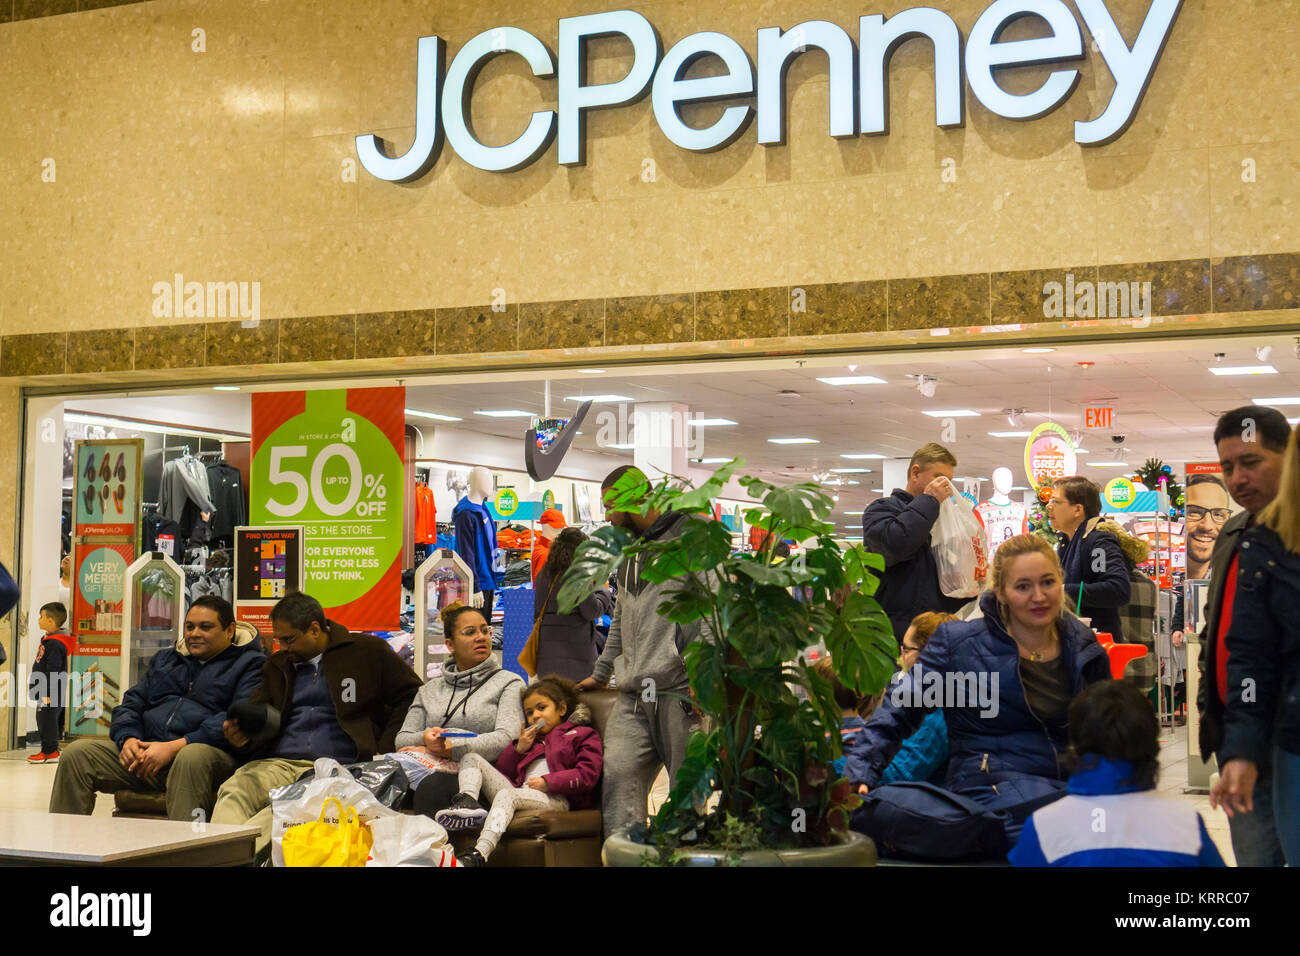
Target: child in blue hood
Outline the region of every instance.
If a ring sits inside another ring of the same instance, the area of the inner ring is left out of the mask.
[[[1111,680],[1090,685],[1078,695],[1068,710],[1070,759],[1074,765],[1066,796],[1033,813],[1008,859],[1015,866],[1178,867],[1225,866],[1198,813],[1192,806],[1156,792],[1159,747],[1157,719],[1149,701],[1132,684]]]

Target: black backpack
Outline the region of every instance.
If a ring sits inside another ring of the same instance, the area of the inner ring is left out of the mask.
[[[1006,828],[1012,816],[1007,810],[988,808],[968,798],[927,782],[901,782],[881,786],[870,791],[852,817],[851,828],[872,838],[882,856],[927,861],[1004,860],[1010,849]]]

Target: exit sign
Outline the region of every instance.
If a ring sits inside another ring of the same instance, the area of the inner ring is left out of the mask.
[[[1087,407],[1084,411],[1084,427],[1089,429],[1114,428],[1114,406],[1100,406],[1098,407]]]

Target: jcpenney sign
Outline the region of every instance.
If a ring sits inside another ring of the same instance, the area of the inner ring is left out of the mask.
[[[445,44],[439,36],[420,37],[418,45],[415,139],[407,153],[393,157],[374,133],[356,137],[357,152],[363,166],[378,179],[406,183],[426,173],[436,161],[444,138],[461,158],[478,169],[507,172],[528,166],[546,150],[558,133],[558,163],[577,166],[585,162],[585,115],[588,110],[634,104],[650,90],[654,115],[665,136],[682,149],[701,152],[721,149],[738,139],[756,114],[759,143],[770,146],[785,142],[785,74],[793,59],[811,47],[824,52],[829,62],[829,134],[836,139],[889,132],[888,64],[894,49],[908,38],[925,37],[933,45],[936,125],[948,129],[964,125],[963,74],[974,96],[991,112],[1012,120],[1031,120],[1052,112],[1071,95],[1081,76],[1076,68],[1053,70],[1037,90],[1024,94],[1009,93],[998,84],[996,70],[1007,67],[1071,63],[1085,58],[1082,34],[1074,16],[1062,0],[994,0],[979,17],[965,41],[952,17],[932,7],[909,8],[887,19],[881,15],[860,16],[857,41],[835,23],[815,19],[786,30],[771,26],[757,30],[757,67],[736,40],[717,32],[687,35],[663,55],[660,36],[646,18],[630,9],[563,19],[558,22],[559,59],[534,35],[513,27],[494,27],[465,43],[444,73]],[[1076,0],[1076,5],[1116,86],[1101,115],[1075,124],[1075,141],[1098,146],[1118,138],[1134,119],[1183,1],[1153,0],[1132,47],[1123,37],[1103,0]],[[523,57],[537,78],[556,77],[558,109],[534,111],[524,133],[508,145],[488,146],[476,138],[469,124],[469,102],[476,76],[490,57],[508,52]],[[611,35],[631,41],[635,56],[628,74],[618,82],[589,85],[585,82],[586,40]],[[718,120],[705,129],[683,123],[677,107],[683,103],[752,98],[726,108]],[[1047,35],[1018,41],[999,40],[1008,26],[1027,17],[1041,22]],[[716,76],[684,78],[692,63],[716,57],[727,71]]]

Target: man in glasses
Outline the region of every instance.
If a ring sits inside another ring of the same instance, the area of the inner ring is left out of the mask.
[[[1202,579],[1209,576],[1212,551],[1221,530],[1232,514],[1227,487],[1220,476],[1212,474],[1199,474],[1188,477],[1185,495],[1186,525],[1186,578],[1191,579]]]
[[[211,822],[260,826],[263,832],[256,843],[259,859],[269,847],[272,821],[269,791],[296,781],[320,757],[331,757],[344,764],[370,760],[374,754],[394,751],[396,737],[421,682],[384,640],[370,634],[352,633],[342,624],[328,620],[319,601],[303,593],[292,593],[277,603],[271,611],[272,631],[281,648],[263,664],[260,685],[244,707],[232,707],[223,728],[225,738],[245,763],[219,789]]]

